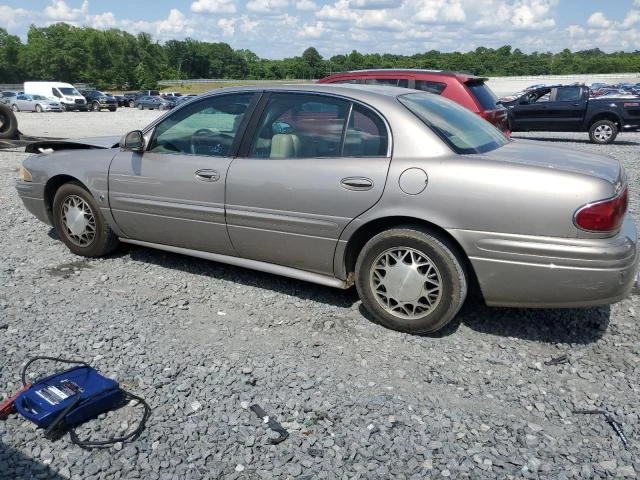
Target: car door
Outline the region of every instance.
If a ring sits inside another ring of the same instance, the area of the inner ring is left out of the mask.
[[[31,96],[26,94],[21,94],[17,96],[16,103],[20,111],[32,111],[34,108],[31,101]]]
[[[580,131],[583,121],[584,113],[586,109],[587,100],[586,89],[580,86],[564,86],[554,88],[551,93],[551,98],[549,104],[549,114],[547,118],[548,129],[554,131]]]
[[[512,128],[516,131],[527,131],[544,130],[548,128],[546,123],[549,115],[549,103],[551,92],[551,88],[543,88],[528,92],[522,96],[511,105],[508,106],[508,113]]]
[[[228,231],[235,250],[243,257],[333,276],[333,259],[339,236],[347,224],[375,204],[383,192],[390,160],[390,137],[386,122],[370,108],[328,95],[312,95],[300,92],[271,92],[261,114],[252,125],[252,136],[245,141],[239,155],[231,165],[227,178],[226,213]]]
[[[211,96],[186,105],[161,121],[147,135],[150,139],[144,152],[121,151],[114,158],[109,169],[109,202],[116,223],[128,237],[137,240],[229,255],[235,254],[228,237],[225,222],[224,202],[227,171],[236,150],[245,117],[254,104],[258,94],[245,92]]]

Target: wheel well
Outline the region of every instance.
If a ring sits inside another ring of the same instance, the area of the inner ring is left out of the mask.
[[[47,181],[45,186],[44,195],[45,205],[47,210],[47,214],[50,220],[53,220],[52,210],[54,197],[58,189],[63,185],[67,183],[72,182],[81,183],[77,178],[67,175],[56,175]]]
[[[446,241],[455,250],[459,257],[464,263],[464,267],[467,272],[470,286],[479,296],[481,293],[475,271],[464,250],[455,238],[444,229],[430,222],[412,217],[386,217],[369,222],[358,229],[351,237],[347,245],[345,252],[345,266],[347,275],[354,271],[357,259],[360,252],[366,243],[374,236],[383,231],[397,227],[419,227],[424,230],[430,231]]]
[[[619,131],[621,127],[621,122],[619,118],[616,114],[609,112],[604,112],[596,115],[592,118],[590,123],[589,128],[596,122],[602,120],[607,120],[611,121],[617,125]]]

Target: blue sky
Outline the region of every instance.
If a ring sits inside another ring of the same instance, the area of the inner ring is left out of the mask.
[[[620,50],[632,51],[640,50],[640,0],[302,0],[157,0],[152,2],[81,0],[0,0],[0,26],[24,39],[30,24],[42,26],[61,21],[80,26],[88,26],[101,29],[118,28],[132,33],[147,32],[160,41],[190,37],[205,41],[226,42],[234,48],[247,48],[264,58],[277,59],[301,54],[308,46],[315,46],[324,57],[351,51],[408,54],[434,49],[444,51],[469,51],[479,46],[496,47],[507,44],[526,52],[539,51],[581,50],[596,47],[608,52]]]

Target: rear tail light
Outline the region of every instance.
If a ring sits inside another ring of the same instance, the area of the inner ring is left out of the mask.
[[[623,221],[628,205],[628,190],[626,186],[621,193],[613,198],[585,205],[577,211],[574,218],[574,222],[577,227],[587,231],[602,232],[610,232],[619,229]]]

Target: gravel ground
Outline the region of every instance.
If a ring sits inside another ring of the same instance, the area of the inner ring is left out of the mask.
[[[458,322],[438,337],[411,336],[383,329],[367,320],[354,291],[341,291],[197,259],[127,245],[106,259],[88,260],[72,255],[56,237],[55,232],[28,214],[15,194],[14,181],[23,152],[0,152],[0,335],[0,399],[19,388],[19,372],[26,359],[37,354],[84,359],[148,401],[154,411],[143,434],[133,443],[85,452],[65,438],[51,443],[32,424],[15,415],[0,424],[0,478],[144,479],[203,478],[395,479],[454,478],[636,478],[640,472],[639,384],[640,366],[639,291],[612,307],[578,310],[491,309],[475,303],[465,305]],[[158,113],[123,110],[113,113],[19,114],[22,131],[36,136],[115,134],[143,126]],[[629,171],[633,215],[638,221],[639,134],[625,134],[612,146],[589,145],[586,134],[527,135],[574,149],[606,153],[623,161]],[[130,405],[81,427],[80,436],[104,438],[133,429],[141,408]],[[256,402],[290,431],[289,439],[271,446],[269,430],[247,407]],[[630,443],[628,451],[602,416],[573,415],[574,408],[605,408],[621,423]],[[566,354],[569,363],[549,367],[544,361]],[[54,367],[34,365],[34,378]]]

